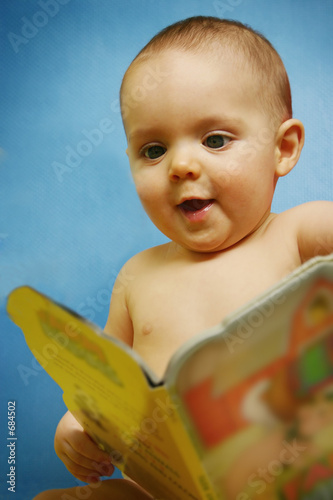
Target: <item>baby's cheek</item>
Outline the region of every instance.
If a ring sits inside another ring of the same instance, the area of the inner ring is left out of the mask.
[[[218,182],[223,186],[230,185],[237,182],[244,174],[244,166],[241,160],[234,158],[230,158],[230,159],[225,161],[225,162],[218,171],[217,178]]]
[[[156,185],[149,183],[143,182],[136,184],[136,189],[141,203],[143,207],[146,212],[150,217],[154,217],[165,204],[163,203],[164,199],[163,194],[162,196],[161,191]]]
[[[137,193],[141,201],[144,201],[149,199],[152,193],[153,187],[149,181],[147,180],[145,176],[138,174],[134,174],[133,177],[134,182]]]

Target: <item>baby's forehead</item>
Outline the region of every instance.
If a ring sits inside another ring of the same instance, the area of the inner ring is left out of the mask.
[[[184,102],[194,106],[198,104],[211,106],[212,102],[217,106],[217,102],[221,102],[221,96],[225,99],[229,98],[234,101],[237,94],[239,102],[246,106],[250,103],[257,108],[261,108],[262,85],[259,77],[241,58],[228,51],[221,53],[205,51],[172,50],[168,49],[136,60],[129,69],[123,83],[121,95],[122,112],[126,107],[129,114],[134,107],[149,102],[151,109],[155,101],[160,108],[160,100],[167,99],[171,105],[178,106],[179,110],[185,106]]]
[[[139,53],[126,71],[121,88],[121,100],[129,94],[138,93],[140,88],[147,89],[163,81],[171,80],[172,76],[164,73],[172,73],[172,59],[168,62],[169,68],[165,67],[165,53],[172,53],[177,54],[177,64],[180,54],[183,62],[190,58],[195,58],[198,68],[202,67],[208,74],[217,66],[222,68],[225,61],[232,61],[234,68],[238,68],[239,72],[233,83],[239,87],[241,79],[244,85],[252,86],[265,110],[277,124],[292,117],[292,107],[289,80],[283,63],[279,55],[267,39],[247,26],[233,21],[214,19],[205,20],[200,17],[174,25],[158,33]],[[211,66],[202,64],[212,62]]]
[[[234,71],[245,75],[257,78],[257,74],[253,69],[251,65],[247,63],[244,55],[235,51],[228,47],[222,48],[213,43],[211,48],[206,48],[198,50],[167,48],[163,50],[155,51],[138,58],[130,65],[125,75],[122,86],[121,94],[126,93],[129,89],[132,93],[134,87],[139,91],[140,86],[148,90],[154,88],[157,84],[170,81],[171,82],[176,73],[185,72],[191,65],[191,72],[199,74],[201,76],[207,76],[207,84],[209,84],[209,76],[218,74],[219,70],[223,71],[226,65]],[[246,78],[243,81],[248,82],[248,86],[253,86],[254,81]],[[210,82],[215,83],[213,79]]]
[[[133,130],[150,130],[160,127],[169,121],[180,124],[179,119],[184,125],[189,116],[193,127],[200,128],[211,127],[223,124],[234,130],[239,129],[239,124],[244,122],[242,115],[250,111],[254,120],[265,115],[265,122],[271,122],[271,116],[263,109],[259,96],[259,88],[244,70],[244,64],[239,64],[231,57],[226,57],[221,61],[216,58],[209,58],[203,53],[177,52],[177,58],[174,52],[164,50],[163,54],[154,54],[154,57],[144,59],[135,62],[127,76],[123,89],[122,100],[122,116],[127,138],[133,140]]]

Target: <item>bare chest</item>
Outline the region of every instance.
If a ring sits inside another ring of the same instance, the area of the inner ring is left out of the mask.
[[[183,266],[176,262],[156,269],[141,276],[131,289],[130,313],[134,329],[134,342],[133,347],[150,365],[157,373],[163,373],[167,363],[174,352],[185,342],[197,334],[217,324],[228,315],[263,292],[278,281],[295,267],[291,262],[287,262],[278,255],[263,252],[259,253],[254,249],[246,253],[243,259],[231,254],[226,258],[212,258],[202,262],[193,262]]]

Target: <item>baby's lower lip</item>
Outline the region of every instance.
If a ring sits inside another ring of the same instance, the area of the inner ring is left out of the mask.
[[[187,219],[192,222],[197,222],[201,221],[209,210],[214,204],[214,200],[210,199],[211,200],[194,200],[190,205],[185,202],[179,205],[178,206]]]

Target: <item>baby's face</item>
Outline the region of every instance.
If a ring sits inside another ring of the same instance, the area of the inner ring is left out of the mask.
[[[230,56],[216,58],[208,55],[167,50],[137,65],[128,76],[123,95],[124,109],[124,122],[128,143],[128,155],[137,192],[147,213],[155,225],[169,238],[189,250],[200,252],[209,252],[222,250],[236,243],[259,227],[269,214],[277,176],[275,171],[276,161],[275,133],[270,126],[269,116],[260,107],[256,91],[258,83],[249,71],[234,64]]]

